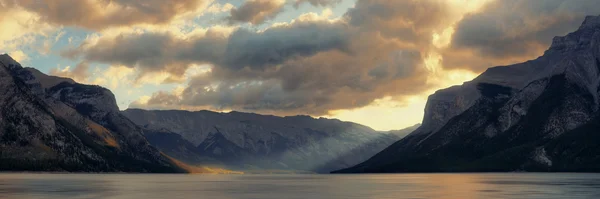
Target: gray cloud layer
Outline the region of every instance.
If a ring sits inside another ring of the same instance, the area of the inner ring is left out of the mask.
[[[330,110],[358,108],[370,104],[376,99],[388,96],[399,98],[420,93],[430,88],[423,60],[434,47],[431,42],[433,33],[438,33],[452,23],[448,2],[443,0],[397,0],[358,0],[355,7],[348,10],[342,19],[337,21],[306,21],[298,20],[291,24],[272,27],[260,32],[240,28],[228,35],[210,29],[206,35],[183,39],[168,34],[152,33],[121,35],[115,38],[105,38],[94,44],[85,44],[67,53],[86,61],[125,65],[138,68],[145,73],[153,71],[165,71],[175,76],[182,76],[191,65],[205,63],[213,65],[212,72],[193,77],[181,94],[167,91],[155,93],[147,103],[135,102],[131,107],[154,108],[200,107],[251,111],[276,114],[327,114]],[[487,67],[520,61],[539,55],[548,44],[552,36],[563,34],[575,28],[580,22],[579,17],[599,9],[592,0],[561,1],[553,0],[543,5],[537,1],[527,1],[507,0],[489,4],[483,11],[467,16],[458,24],[450,46],[440,50],[445,68],[458,68],[480,71]],[[263,23],[269,15],[256,13],[275,13],[276,7],[251,1],[232,12],[238,22]]]
[[[188,39],[179,39],[172,35],[164,33],[123,34],[113,38],[106,38],[91,46],[83,44],[78,48],[64,52],[71,57],[80,56],[89,61],[123,65],[131,67],[138,67],[147,72],[165,70],[175,75],[182,75],[190,63],[210,63],[233,70],[239,70],[246,68],[253,70],[263,70],[281,64],[287,60],[302,57],[310,56],[322,51],[335,50],[347,51],[350,40],[349,36],[344,25],[324,22],[312,22],[308,23],[300,22],[287,26],[275,27],[259,33],[241,29],[236,30],[229,36],[212,30],[208,31],[206,35]]]
[[[357,7],[350,11],[343,20],[334,23],[323,21],[297,22],[288,26],[273,27],[261,33],[253,32],[241,29],[232,34],[229,38],[221,60],[208,61],[216,65],[211,74],[194,78],[180,97],[164,92],[155,94],[147,105],[135,104],[131,106],[162,107],[166,104],[173,104],[253,111],[280,114],[325,114],[331,110],[361,107],[369,104],[375,99],[387,96],[398,96],[416,94],[427,88],[420,49],[409,46],[418,46],[418,42],[411,40],[417,37],[427,38],[431,36],[434,24],[439,22],[433,19],[427,20],[425,15],[420,15],[414,18],[405,14],[382,16],[375,7],[387,7],[389,2],[396,6],[417,6],[405,1],[402,5],[392,1],[360,1]],[[429,21],[423,28],[395,23],[412,21]],[[390,32],[402,32],[406,35],[394,35]],[[191,53],[190,56],[198,56],[200,53]],[[372,17],[380,18],[376,20],[366,19]],[[359,16],[361,20],[353,20]]]
[[[481,56],[488,60],[474,66],[474,70],[481,71],[490,66],[490,62],[506,60],[506,64],[515,62],[514,58],[525,59],[541,55],[551,42],[553,37],[564,35],[576,29],[587,15],[600,15],[600,1],[594,0],[546,0],[542,1],[520,0],[503,0],[490,3],[480,12],[465,17],[457,26],[452,43],[454,50],[471,50],[474,56]],[[445,66],[450,67],[464,67],[474,63],[466,63],[459,60],[469,60],[455,55],[447,55],[458,59],[447,59]]]

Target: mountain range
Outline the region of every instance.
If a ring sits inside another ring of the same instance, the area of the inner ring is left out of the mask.
[[[97,172],[215,172],[214,167],[256,171],[278,171],[326,172],[351,166],[365,160],[416,128],[395,132],[378,132],[363,125],[331,119],[321,118],[317,119],[307,116],[281,117],[238,112],[220,113],[205,111],[194,112],[182,111],[150,111],[135,109],[120,111],[116,103],[115,97],[110,90],[99,86],[80,84],[70,79],[47,75],[33,68],[25,68],[6,54],[0,56],[0,170],[9,170]]]
[[[151,144],[167,154],[178,159],[191,164],[214,165],[225,165],[229,169],[249,171],[264,170],[272,171],[283,170],[293,171],[318,172],[322,173],[355,165],[367,159],[415,129],[417,125],[401,131],[387,132],[378,132],[368,127],[354,123],[341,121],[336,119],[314,118],[307,116],[294,116],[282,117],[239,112],[221,113],[206,111],[199,111],[195,112],[172,110],[160,111],[152,111],[137,109],[123,110],[124,115],[145,129],[145,134]]]
[[[460,85],[441,90],[430,96],[427,103],[422,126],[406,137],[392,145],[368,160],[353,167],[336,171],[334,173],[434,172],[466,172],[520,171],[565,172],[600,172],[600,115],[599,109],[600,83],[600,16],[589,16],[576,31],[564,36],[554,38],[549,49],[537,59],[514,65],[492,67],[473,80]]]
[[[0,170],[68,171],[89,172],[186,172],[176,162],[161,153],[147,142],[140,128],[121,114],[116,104],[114,96],[110,91],[102,87],[78,84],[68,79],[47,76],[33,68],[24,68],[8,55],[0,55]]]
[[[251,172],[266,171],[358,173],[423,172],[493,172],[516,171],[565,172],[600,172],[600,50],[600,16],[589,16],[577,30],[565,36],[555,37],[549,49],[537,59],[513,65],[492,67],[471,81],[435,92],[428,99],[422,124],[398,131],[380,132],[359,124],[332,119],[303,116],[290,116],[284,117],[237,112],[222,113],[207,111],[157,110],[131,109],[120,111],[112,91],[99,86],[80,84],[71,79],[49,76],[33,68],[25,68],[7,55],[0,55],[0,171],[141,172],[216,172],[215,167]]]

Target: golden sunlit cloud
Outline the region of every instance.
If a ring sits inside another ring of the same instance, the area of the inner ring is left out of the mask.
[[[459,69],[451,70],[445,70],[439,66],[441,57],[436,56],[426,58],[425,62],[430,72],[428,76],[427,83],[432,85],[430,89],[425,91],[421,94],[402,98],[402,101],[396,101],[390,97],[386,97],[379,99],[368,105],[360,108],[347,110],[335,110],[325,117],[336,118],[343,120],[354,121],[371,127],[377,130],[383,131],[390,130],[395,130],[414,125],[420,123],[424,115],[424,111],[428,96],[434,93],[435,91],[455,85],[459,85],[476,77],[478,74],[468,70]]]
[[[23,52],[24,51],[18,50],[16,51],[14,51],[9,53],[14,60],[18,62],[22,62],[27,60],[29,59],[28,55]]]
[[[468,81],[478,74],[465,70],[453,70],[445,69],[442,64],[443,57],[438,51],[450,46],[456,23],[465,15],[476,11],[488,1],[458,1],[445,2],[450,6],[448,14],[443,21],[447,23],[434,26],[430,36],[429,45],[436,48],[424,49],[399,50],[400,54],[391,56],[400,56],[390,60],[388,64],[394,64],[409,68],[413,63],[422,67],[414,69],[417,77],[424,75],[422,82],[413,82],[426,89],[416,93],[407,91],[405,95],[393,96],[383,96],[365,105],[358,105],[358,102],[351,102],[357,108],[329,110],[325,117],[333,117],[365,124],[379,130],[399,129],[419,123],[422,118],[427,96],[436,90]],[[175,90],[154,95],[150,100],[146,97],[137,101],[134,106],[161,108],[196,109],[200,107],[216,110],[212,106],[199,106],[187,104],[179,104],[184,102],[189,103],[189,96],[182,95],[184,87],[179,87]],[[290,28],[299,23],[327,22],[333,24],[346,23],[347,18],[329,19],[332,14],[331,9],[324,8],[319,15],[315,12],[305,13],[288,22],[275,23],[257,33],[263,33],[276,28]],[[387,38],[381,38],[382,41],[389,41],[389,49],[396,48],[417,48],[420,46],[409,41]],[[416,50],[421,51],[422,58],[420,61],[424,64],[419,64],[408,60],[409,54],[413,60]],[[202,93],[226,92],[217,87],[203,86]],[[375,50],[377,48],[388,50],[386,48],[353,44],[358,48]],[[244,101],[246,97],[254,95],[239,95],[233,101]],[[260,113],[279,114],[276,110],[260,110]],[[370,74],[378,77],[385,74],[373,69]],[[390,24],[399,27],[407,27],[409,22],[405,20],[404,24]],[[235,90],[237,85],[230,85],[228,90]],[[328,60],[333,64],[334,57],[328,55]],[[411,115],[410,119],[403,119],[402,115]],[[403,69],[395,72],[406,72],[411,69]],[[436,4],[435,0],[428,3]],[[321,65],[328,63],[320,61]],[[377,63],[364,63],[372,65]],[[372,115],[379,115],[373,118]],[[353,96],[349,94],[347,98]],[[388,24],[393,22],[384,22]],[[396,81],[400,83],[404,81]],[[168,105],[159,103],[167,103]]]
[[[22,48],[33,44],[37,40],[36,36],[40,36],[44,37],[48,36],[53,32],[57,31],[56,27],[44,23],[40,17],[34,13],[32,13],[20,8],[16,8],[12,9],[3,9],[3,11],[0,15],[0,38],[0,53],[4,53],[19,54],[15,56],[22,58],[26,58],[28,55],[23,54]],[[3,7],[0,1],[0,8],[4,8]]]

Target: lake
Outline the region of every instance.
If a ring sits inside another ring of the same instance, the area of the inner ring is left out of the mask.
[[[0,174],[0,199],[53,199],[57,198],[106,199],[117,199],[140,198],[151,199],[208,198],[222,199],[239,198],[246,199],[313,198],[371,198],[375,199],[432,198],[454,199],[475,198],[537,198],[541,199],[558,198],[600,198],[600,174],[542,173],[430,174],[387,174],[365,175],[187,175],[165,174],[9,174]]]

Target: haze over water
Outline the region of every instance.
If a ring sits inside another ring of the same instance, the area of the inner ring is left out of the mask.
[[[370,175],[203,175],[119,174],[100,175],[90,174],[0,174],[0,199],[43,199],[66,198],[88,199],[105,198],[111,199],[144,198],[148,199],[159,198],[214,198],[218,199],[239,198],[259,198],[263,199],[276,198],[375,198],[379,199],[392,198],[442,198],[446,199],[481,198],[600,198],[600,174],[580,174],[562,173],[558,174],[528,173],[507,173],[505,174],[392,174]]]

